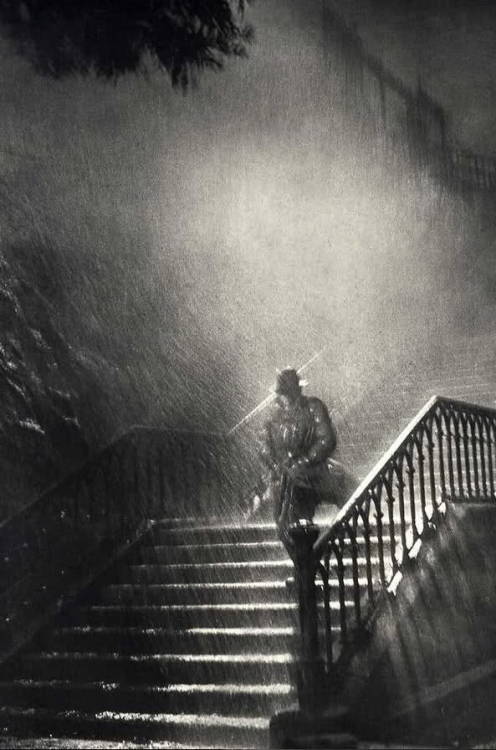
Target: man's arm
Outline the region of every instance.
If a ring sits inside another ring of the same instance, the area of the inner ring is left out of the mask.
[[[272,443],[270,425],[267,421],[263,428],[259,443],[259,455],[262,462],[268,470],[272,473],[277,470],[277,463],[275,459]]]
[[[329,457],[336,448],[337,440],[336,432],[329,415],[327,408],[323,402],[316,398],[309,398],[309,409],[312,415],[314,424],[314,434],[312,443],[305,456],[300,460],[301,464],[312,465],[319,463]]]

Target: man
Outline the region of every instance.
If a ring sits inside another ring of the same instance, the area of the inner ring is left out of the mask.
[[[332,502],[333,485],[328,460],[336,446],[336,433],[324,403],[317,398],[303,396],[302,387],[306,383],[300,379],[296,370],[289,368],[278,372],[275,390],[277,397],[269,417],[264,426],[262,441],[261,457],[266,469],[265,481],[268,494],[272,495],[275,519],[281,532],[294,523],[311,523],[318,502],[326,496]]]

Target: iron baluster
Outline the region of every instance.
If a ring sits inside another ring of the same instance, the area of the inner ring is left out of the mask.
[[[433,423],[431,420],[430,427],[427,433],[427,445],[429,474],[429,480],[430,496],[432,512],[437,506],[436,483],[434,454]],[[423,509],[423,529],[427,529],[429,520],[426,506]],[[439,463],[440,481],[443,482],[444,478],[444,463],[442,466],[442,473],[441,470],[441,454],[439,457]],[[438,447],[438,451],[440,454],[439,445]],[[441,480],[441,472],[443,476]]]
[[[460,443],[462,439],[460,432],[459,421],[453,414],[454,438],[455,446],[456,466],[458,482],[458,497],[464,497],[465,495],[464,480],[462,468],[462,464]]]
[[[345,589],[345,571],[343,558],[344,552],[344,542],[342,538],[342,527],[336,532],[340,534],[338,538],[334,538],[331,542],[331,548],[334,553],[336,561],[336,571],[338,582],[338,592],[340,615],[340,621],[341,641],[344,646],[347,643],[348,637],[346,604]]]
[[[383,515],[381,508],[382,488],[383,490],[382,484],[373,494],[373,500],[374,504],[377,534],[377,541],[379,564],[379,572],[381,583],[384,587],[386,584],[385,567],[384,554],[383,525],[382,521]]]
[[[489,487],[491,495],[494,499],[495,493],[494,475],[493,464],[493,449],[492,430],[493,420],[489,416],[485,418],[486,434],[486,440],[488,463],[488,469]]]
[[[369,605],[369,609],[374,605],[374,592],[373,587],[372,564],[371,543],[370,534],[370,523],[369,516],[371,499],[369,494],[365,499],[364,504],[359,509],[359,513],[362,520],[364,537],[365,555],[366,566],[367,588]]]
[[[404,557],[407,549],[406,528],[405,503],[404,502],[404,490],[405,484],[403,480],[403,466],[405,454],[406,453],[402,452],[396,462],[394,468],[397,479],[396,485],[398,492],[398,502],[400,517],[400,530],[402,549],[402,557]]]
[[[491,457],[491,465],[493,473],[494,484],[493,489],[493,494],[496,493],[496,422],[493,418],[490,421],[490,428],[489,433],[490,437]]]
[[[332,616],[330,602],[330,552],[328,548],[324,556],[324,563],[319,568],[321,573],[323,585],[324,613],[325,639],[327,673],[331,671],[333,664],[333,646],[332,623]]]
[[[446,412],[444,416],[445,417],[446,431],[446,437],[448,468],[448,474],[450,490],[450,497],[454,499],[456,495],[454,474],[455,472],[454,468],[453,445],[454,440],[455,442],[454,423],[452,416],[449,412]]]
[[[485,421],[483,415],[478,415],[476,421],[478,434],[480,463],[481,474],[482,492],[483,497],[487,497],[488,491],[488,486],[486,466],[486,440],[484,436],[484,423]]]
[[[346,527],[351,544],[350,545],[352,568],[353,596],[355,615],[355,622],[357,626],[361,623],[361,612],[360,591],[359,574],[358,559],[357,526],[358,516],[357,509],[354,509],[353,515],[351,521],[347,523]]]
[[[408,485],[410,512],[410,520],[412,532],[412,544],[415,542],[419,535],[417,527],[416,508],[416,502],[414,481],[415,473],[413,453],[416,448],[420,458],[420,452],[418,448],[418,440],[414,437],[409,447],[405,453],[407,465],[406,467],[406,471],[408,478]],[[425,496],[424,498],[424,505],[425,503]]]
[[[427,427],[421,431],[416,443],[418,466],[418,478],[420,498],[422,521],[422,530],[420,533],[415,523],[414,527],[415,531],[415,539],[419,538],[427,524],[426,521],[427,516],[426,511],[426,489],[425,472],[424,468],[425,464],[425,456],[423,448]]]
[[[398,570],[399,566],[396,556],[396,538],[395,534],[394,505],[394,498],[392,493],[391,482],[384,477],[383,479],[384,487],[386,491],[386,500],[388,508],[389,531],[390,539],[390,551],[392,567],[395,572]]]
[[[468,423],[470,424],[471,436],[470,442],[472,447],[473,475],[474,492],[476,497],[480,497],[479,470],[478,452],[479,444],[479,440],[476,434],[475,421],[473,415],[468,415]]]
[[[446,487],[446,476],[444,454],[444,443],[443,438],[445,434],[442,428],[443,420],[446,425],[445,419],[441,419],[444,415],[440,413],[436,413],[436,429],[438,444],[439,477],[441,488],[441,500],[444,501],[447,496]],[[451,462],[448,456],[448,474],[450,470]],[[452,486],[452,481],[450,476],[450,489]],[[447,442],[449,445],[449,438]]]
[[[469,439],[468,430],[468,421],[466,416],[463,412],[460,419],[462,428],[463,455],[465,467],[465,479],[467,495],[470,499],[473,495],[472,480],[472,476],[470,464]]]

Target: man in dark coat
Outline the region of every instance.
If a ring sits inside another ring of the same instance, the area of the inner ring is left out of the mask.
[[[301,381],[296,370],[289,368],[279,372],[275,386],[276,400],[263,429],[261,456],[266,469],[265,482],[272,497],[275,519],[280,529],[294,523],[311,522],[318,502],[326,497],[332,503],[333,480],[328,462],[337,442],[336,433],[325,404],[317,398],[303,396],[302,387],[305,383]]]

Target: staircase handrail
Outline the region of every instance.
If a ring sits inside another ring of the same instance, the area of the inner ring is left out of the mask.
[[[385,452],[356,488],[348,500],[338,512],[328,529],[321,532],[314,545],[313,549],[315,555],[320,556],[324,549],[326,544],[332,536],[336,526],[348,518],[350,513],[376,479],[380,473],[399,450],[403,447],[410,437],[412,432],[419,423],[437,402],[441,400],[440,396],[434,395],[421,408],[391,445]]]
[[[89,465],[121,441],[126,439],[131,434],[139,431],[153,433],[195,435],[207,437],[225,437],[224,433],[212,431],[205,431],[176,428],[167,426],[161,427],[152,427],[145,425],[135,424],[130,426],[126,430],[116,434],[110,439],[108,443],[92,454],[82,463],[44,489],[40,494],[21,508],[0,522],[0,536],[9,523],[14,523],[24,514],[37,505],[43,503],[56,489],[68,484],[79,476],[85,473]]]
[[[0,525],[0,661],[36,630],[41,617],[60,604],[66,594],[77,590],[80,582],[99,569],[121,549],[145,532],[151,519],[166,514],[173,515],[175,508],[185,500],[194,498],[195,512],[205,511],[213,501],[232,505],[233,491],[242,488],[245,471],[238,447],[228,446],[226,437],[220,433],[136,426],[117,438],[81,466]]]
[[[329,46],[340,46],[345,54],[345,63],[361,68],[360,83],[356,83],[354,76],[349,76],[353,82],[351,95],[363,103],[365,99],[363,88],[363,72],[367,71],[378,82],[380,93],[380,110],[378,118],[386,134],[388,130],[387,91],[391,94],[391,99],[401,99],[406,124],[409,130],[405,134],[410,142],[411,157],[415,160],[430,160],[440,179],[454,185],[461,185],[474,191],[493,191],[496,187],[496,163],[493,155],[482,155],[460,147],[448,127],[449,118],[443,105],[425,90],[419,81],[416,88],[410,86],[384,64],[381,59],[368,51],[360,35],[330,0],[324,0],[324,21],[327,31],[336,33],[338,38],[327,42]],[[367,112],[366,122],[371,122],[370,112]],[[460,165],[459,156],[468,163]]]
[[[147,520],[162,514],[174,512],[174,503],[195,496],[191,515],[207,512],[214,506],[232,517],[249,516],[251,511],[250,500],[256,492],[259,482],[258,452],[253,448],[248,450],[237,430],[270,402],[275,394],[271,394],[234,427],[225,432],[187,428],[133,425],[40,495],[0,524],[0,662],[36,629],[40,611],[56,600],[60,603],[66,591],[77,590],[77,581],[83,569],[91,581],[91,570],[101,568],[102,562],[146,530]],[[98,500],[89,501],[92,478],[97,477],[104,492],[97,491]],[[127,490],[117,503],[114,498],[116,486],[115,480],[126,482]],[[298,372],[305,370],[327,349],[327,344],[299,368]],[[51,536],[54,529],[58,538],[54,541]],[[126,455],[124,460],[119,459],[120,452]],[[168,437],[168,451],[163,450]],[[125,479],[130,470],[134,475]]]
[[[291,531],[296,552],[294,558],[300,610],[301,702],[311,704],[315,699],[315,683],[326,686],[339,661],[345,661],[353,646],[367,630],[382,596],[394,590],[407,566],[413,564],[425,538],[435,533],[444,516],[448,503],[457,501],[492,502],[496,501],[496,409],[434,395],[420,410],[378,462],[339,512],[329,528],[321,531],[314,527],[296,527]],[[333,614],[331,606],[331,586],[337,587],[338,612]]]

